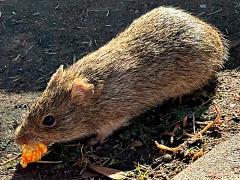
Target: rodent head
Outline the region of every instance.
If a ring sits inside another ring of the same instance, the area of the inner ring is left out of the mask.
[[[20,145],[32,143],[36,142],[40,142],[48,145],[55,142],[68,141],[73,139],[90,135],[94,134],[93,125],[87,119],[86,110],[88,113],[94,96],[94,85],[87,82],[86,79],[77,77],[77,78],[63,70],[63,66],[60,67],[51,78],[49,82],[47,87],[43,93],[31,107],[29,112],[27,116],[22,123],[16,130],[16,143]]]

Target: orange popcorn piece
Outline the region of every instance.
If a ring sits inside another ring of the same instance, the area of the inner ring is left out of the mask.
[[[37,144],[25,145],[27,144],[22,145],[22,152],[21,161],[20,163],[23,168],[27,167],[28,164],[34,162],[35,162],[41,159],[41,158],[47,151],[48,150],[46,145],[45,145],[41,143]]]

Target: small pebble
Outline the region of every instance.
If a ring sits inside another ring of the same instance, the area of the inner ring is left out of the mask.
[[[230,107],[233,108],[237,105],[235,104],[230,104]]]
[[[206,4],[200,4],[200,8],[205,9],[207,8]]]
[[[134,13],[139,13],[139,10],[135,10]]]

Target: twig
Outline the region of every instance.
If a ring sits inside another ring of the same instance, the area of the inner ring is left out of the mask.
[[[44,74],[46,74],[46,72],[41,69],[37,67],[35,67],[35,69]]]
[[[17,57],[12,60],[12,62],[14,62],[18,60],[21,56],[21,54],[18,54]]]
[[[166,146],[158,143],[159,142],[155,141],[155,144],[159,149],[172,152],[175,153],[179,152],[185,145],[184,143],[183,143],[176,147],[172,148]]]
[[[33,16],[36,16],[41,14],[38,12],[34,13]]]
[[[56,55],[58,53],[54,52],[45,52],[47,51],[43,52],[44,54],[51,55]]]
[[[39,160],[41,161],[36,161],[36,163],[50,164],[58,164],[63,162],[61,161],[45,161]]]
[[[211,127],[219,121],[221,117],[220,110],[218,106],[216,104],[215,107],[215,111],[217,112],[217,116],[214,121],[210,122],[206,127],[202,129],[199,133],[203,134],[204,133]]]
[[[194,114],[199,111],[202,107],[212,100],[210,97],[209,99],[201,104],[196,111],[193,112]]]
[[[99,47],[98,42],[97,44],[97,40],[94,40],[95,45]]]
[[[197,15],[197,16],[201,16],[201,15],[205,14],[205,11],[203,11],[203,12]]]
[[[0,166],[3,166],[17,159],[21,156],[21,153],[18,154],[14,157],[5,161],[1,163],[0,162]]]
[[[196,124],[201,125],[205,125],[209,124],[209,121],[203,121],[205,122],[200,121],[196,121]]]
[[[91,12],[107,12],[106,15],[106,17],[109,16],[110,12],[110,10],[108,9],[87,9],[87,18],[90,11]]]
[[[183,130],[183,136],[191,137],[191,138],[195,135],[185,132],[187,131]]]
[[[207,16],[212,15],[218,13],[222,11],[222,9],[220,9],[218,10],[207,14]]]
[[[164,145],[160,144],[156,141],[155,140],[155,145],[161,150],[169,151],[175,153],[180,153],[178,152],[186,148],[189,143],[192,143],[200,139],[202,139],[202,135],[210,128],[220,120],[221,116],[220,112],[220,108],[216,105],[215,106],[215,110],[217,113],[217,114],[216,118],[204,127],[200,132],[193,134],[193,135],[188,133],[185,131],[183,131],[184,135],[186,135],[191,138],[190,139],[184,142],[178,146],[176,147],[170,148],[172,147],[168,147]]]
[[[109,16],[110,12],[110,10],[108,10],[106,16],[107,18]]]
[[[229,35],[229,32],[227,28],[225,28],[226,35]],[[231,46],[231,45],[230,44],[230,46]]]
[[[193,128],[193,132],[195,135],[196,131],[196,128],[195,115],[196,114],[192,113],[192,118]]]
[[[26,56],[34,46],[35,45],[31,45],[25,52],[26,53],[22,56]]]
[[[58,9],[60,5],[59,4],[53,9]]]

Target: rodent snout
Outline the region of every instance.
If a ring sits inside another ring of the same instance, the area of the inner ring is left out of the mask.
[[[15,131],[15,142],[19,145],[28,144],[29,138],[31,136],[23,132],[23,130],[22,125],[21,125],[17,127]]]
[[[24,136],[16,136],[15,140],[16,144],[20,145],[20,146],[24,144],[28,144],[27,141],[28,141],[26,137],[27,136],[22,135]]]
[[[40,138],[36,135],[31,132],[27,131],[26,130],[26,129],[21,125],[17,127],[15,131],[15,143],[19,145],[20,146],[24,145],[25,144],[43,143],[46,145],[48,145],[52,143],[52,142],[47,139],[48,140],[44,140]]]

